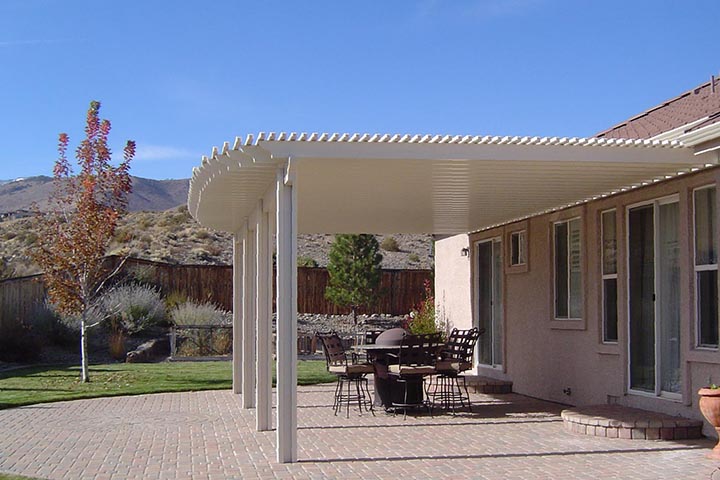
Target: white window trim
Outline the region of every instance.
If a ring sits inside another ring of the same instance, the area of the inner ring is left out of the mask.
[[[525,229],[510,232],[510,267],[525,266],[527,263],[527,230]],[[513,239],[514,235],[518,237],[518,258],[523,260],[517,263],[513,263]]]
[[[580,231],[581,235],[580,244],[581,270],[581,280],[580,291],[582,296],[581,301],[584,305],[583,278],[584,269],[582,264],[584,255],[583,248],[583,225],[581,216],[576,216],[566,219],[560,220],[553,222],[552,231],[553,270],[553,290],[554,294],[553,303],[553,316],[554,320],[562,322],[569,321],[581,321],[583,317],[570,317],[570,304],[571,300],[570,295],[571,288],[570,287],[570,261],[569,257],[570,253],[570,234],[569,223],[577,219],[580,223]],[[567,233],[567,256],[567,277],[568,311],[568,317],[557,317],[557,313],[556,309],[557,303],[556,254],[557,256],[555,238],[556,226],[563,223],[568,224]]]
[[[697,265],[696,247],[697,243],[696,234],[696,201],[695,193],[700,190],[716,188],[716,184],[713,183],[699,187],[693,189],[692,194],[693,209],[692,220],[692,260],[694,271],[694,314],[695,336],[695,342],[694,349],[708,351],[718,351],[720,345],[702,345],[700,337],[700,312],[698,306],[698,294],[699,294],[697,273],[703,271],[718,271],[718,263],[712,264],[705,264]]]
[[[617,282],[618,278],[617,257],[617,246],[618,242],[617,235],[617,210],[616,208],[600,211],[600,242],[601,246],[600,250],[601,288],[601,300],[602,344],[617,345],[619,340],[606,340],[607,335],[605,317],[605,280],[612,279],[616,279],[616,295],[617,297]],[[604,274],[604,259],[605,251],[603,241],[604,243],[604,225],[603,218],[606,213],[612,213],[615,215],[614,219],[616,226],[615,233],[616,249],[615,272],[614,274]],[[616,297],[616,321],[618,319],[619,315]]]

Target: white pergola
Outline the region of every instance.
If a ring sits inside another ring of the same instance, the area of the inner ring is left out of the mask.
[[[211,157],[203,157],[201,166],[193,170],[188,201],[190,213],[204,226],[234,233],[233,392],[242,394],[242,408],[257,408],[257,430],[272,429],[271,342],[273,235],[277,237],[277,421],[277,459],[280,463],[297,461],[296,365],[297,349],[297,233],[417,233],[450,234],[464,233],[592,200],[702,168],[707,161],[679,141],[668,141],[566,138],[464,136],[259,133],[213,149]]]

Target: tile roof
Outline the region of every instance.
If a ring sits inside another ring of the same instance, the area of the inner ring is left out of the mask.
[[[700,120],[703,121],[688,126],[688,128],[678,133],[685,133],[712,124],[720,122],[720,78],[712,77],[712,80],[701,85],[610,128],[597,134],[597,138],[617,138],[646,139]]]

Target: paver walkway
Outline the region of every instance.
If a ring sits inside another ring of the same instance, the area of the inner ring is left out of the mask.
[[[30,406],[0,411],[0,471],[54,479],[109,479],[348,478],[407,480],[413,478],[494,479],[516,478],[523,479],[720,479],[720,465],[704,457],[714,442],[708,440],[660,441],[608,439],[569,433],[562,426],[559,406],[517,395],[472,395],[476,413],[401,418],[379,413],[375,416],[332,416],[333,385],[299,387],[299,463],[281,465],[275,462],[275,432],[254,432],[254,412],[240,410],[240,397],[226,391],[174,393],[74,401]]]

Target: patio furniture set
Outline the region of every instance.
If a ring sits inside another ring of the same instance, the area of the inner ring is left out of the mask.
[[[329,372],[337,376],[333,407],[336,415],[345,407],[348,418],[351,405],[358,407],[360,414],[364,411],[374,414],[374,407],[383,407],[385,411],[396,413],[401,409],[405,417],[410,409],[426,409],[431,415],[436,408],[454,413],[459,408],[472,409],[463,372],[471,369],[475,345],[479,337],[484,331],[477,328],[465,330],[453,329],[446,342],[442,341],[442,333],[420,334],[411,334],[400,327],[381,332],[366,332],[365,343],[347,348],[336,332],[316,334],[322,344]],[[370,395],[368,376],[373,374],[374,397]]]

